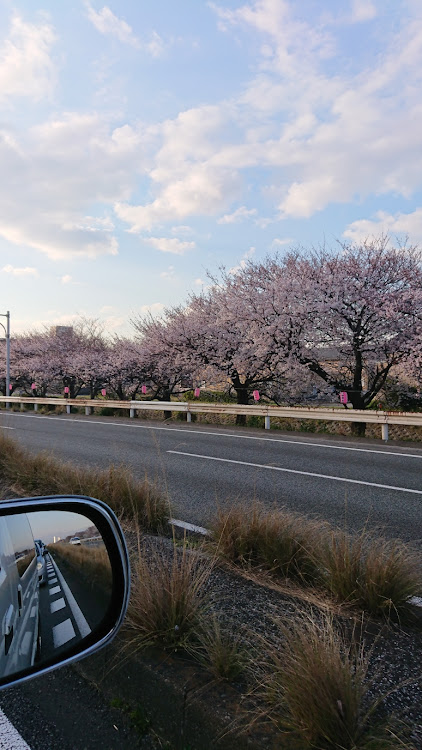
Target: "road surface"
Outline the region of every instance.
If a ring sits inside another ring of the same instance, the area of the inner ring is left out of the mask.
[[[285,507],[325,519],[350,529],[359,529],[366,525],[382,530],[387,535],[422,544],[422,448],[414,444],[388,445],[372,440],[349,440],[323,436],[306,436],[256,430],[237,430],[191,424],[164,424],[125,419],[106,419],[94,416],[48,416],[1,412],[0,427],[6,428],[5,432],[31,451],[46,450],[60,458],[82,465],[105,468],[112,464],[126,463],[137,477],[144,478],[145,473],[167,490],[174,517],[206,527],[218,509],[241,501],[251,506],[256,499],[270,507]]]

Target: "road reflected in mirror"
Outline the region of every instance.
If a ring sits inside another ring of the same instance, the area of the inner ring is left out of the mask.
[[[101,535],[90,519],[78,513],[58,510],[47,510],[34,512],[0,516],[0,616],[1,632],[0,655],[0,678],[12,675],[35,666],[39,669],[53,660],[61,659],[99,626],[105,617],[111,600],[112,584],[112,572],[109,557]]]

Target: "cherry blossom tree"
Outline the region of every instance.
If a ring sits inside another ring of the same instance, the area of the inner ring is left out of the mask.
[[[135,321],[135,328],[144,335],[143,344],[155,358],[153,370],[157,373],[165,366],[167,383],[171,383],[168,375],[172,373],[171,388],[167,388],[167,396],[188,379],[191,388],[197,381],[206,380],[225,388],[231,388],[236,394],[238,404],[246,405],[250,403],[253,391],[257,390],[273,398],[280,390],[289,368],[293,364],[280,345],[276,350],[272,339],[267,332],[262,333],[256,312],[263,305],[255,278],[242,274],[230,274],[223,271],[207,293],[191,296],[186,306],[168,309],[161,320]],[[244,423],[245,415],[239,415],[237,423]],[[295,360],[294,364],[297,370],[301,366]]]
[[[130,400],[135,399],[147,377],[142,362],[141,350],[137,343],[129,339],[116,337],[110,344],[108,354],[108,364],[106,370],[106,384],[119,400]]]
[[[406,361],[421,343],[422,295],[421,255],[417,248],[406,246],[393,247],[385,236],[356,245],[341,243],[336,251],[325,249],[291,253],[283,259],[269,259],[258,267],[250,265],[248,270],[262,279],[263,296],[270,300],[273,310],[268,323],[276,347],[281,334],[288,332],[283,345],[288,344],[290,355],[337,391],[345,391],[353,408],[366,409],[384,386],[389,373],[402,361]],[[361,433],[365,428],[358,423],[354,429]]]
[[[153,398],[162,401],[170,401],[172,395],[179,395],[192,387],[193,378],[188,360],[180,339],[181,332],[178,326],[177,313],[176,309],[167,311],[163,319],[155,319],[152,315],[136,318],[132,321],[137,335],[137,341],[140,347],[142,368]],[[171,417],[171,411],[164,411],[165,418]]]

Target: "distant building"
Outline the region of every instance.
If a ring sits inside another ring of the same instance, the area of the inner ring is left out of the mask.
[[[62,337],[67,336],[71,336],[73,333],[73,326],[53,326],[51,330],[52,333],[56,336]]]

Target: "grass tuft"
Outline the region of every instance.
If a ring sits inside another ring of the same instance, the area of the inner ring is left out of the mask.
[[[422,590],[421,567],[420,560],[414,551],[398,540],[374,539],[365,531],[354,536],[338,530],[332,533],[330,542],[326,547],[326,558],[324,584],[331,594],[343,601],[352,603],[374,616],[397,620],[409,616],[409,598],[418,595]]]
[[[213,567],[212,562],[199,557],[184,546],[180,549],[174,545],[171,549],[142,548],[137,561],[133,566],[133,581],[127,619],[128,625],[135,633],[133,646],[139,648],[155,645],[170,649],[185,648],[201,629],[201,624],[208,609],[208,601],[205,587]]]
[[[295,741],[302,750],[323,750],[331,748],[342,750],[385,750],[407,746],[396,737],[387,724],[374,719],[374,715],[384,697],[380,696],[368,703],[367,694],[372,682],[367,679],[369,659],[362,644],[348,644],[334,625],[331,617],[326,615],[317,618],[312,614],[305,614],[295,620],[281,624],[282,645],[279,650],[269,649],[265,664],[257,666],[262,676],[258,691],[269,706],[265,717],[271,720],[286,738]]]
[[[248,660],[245,646],[242,642],[242,633],[233,629],[230,625],[222,625],[216,616],[203,622],[196,641],[189,649],[194,658],[198,661],[218,679],[232,681],[241,675],[245,668]]]
[[[246,507],[238,506],[226,511],[220,511],[212,525],[212,536],[211,545],[219,555],[237,565],[262,568],[272,573],[318,589],[324,589],[339,602],[345,602],[360,608],[373,616],[396,620],[410,618],[412,614],[409,598],[420,595],[422,588],[422,566],[420,556],[408,546],[399,541],[372,537],[365,530],[355,535],[331,528],[326,524],[286,510],[267,511],[262,506],[255,504],[252,511]]]
[[[160,531],[169,517],[169,508],[166,500],[158,489],[146,479],[142,482],[135,479],[129,469],[123,466],[111,466],[106,470],[100,470],[89,467],[81,467],[66,463],[46,453],[34,454],[24,451],[16,442],[0,435],[0,479],[5,480],[15,494],[31,496],[55,494],[86,495],[102,500],[112,507],[119,516],[130,518],[136,517],[141,527],[153,531]]]
[[[320,562],[318,555],[325,533],[325,526],[320,522],[311,520],[291,512],[278,510],[266,511],[256,503],[252,510],[239,506],[233,508],[229,511],[220,511],[212,525],[213,545],[222,556],[234,563],[261,566],[282,576],[292,578],[305,583],[315,583],[320,577]]]

